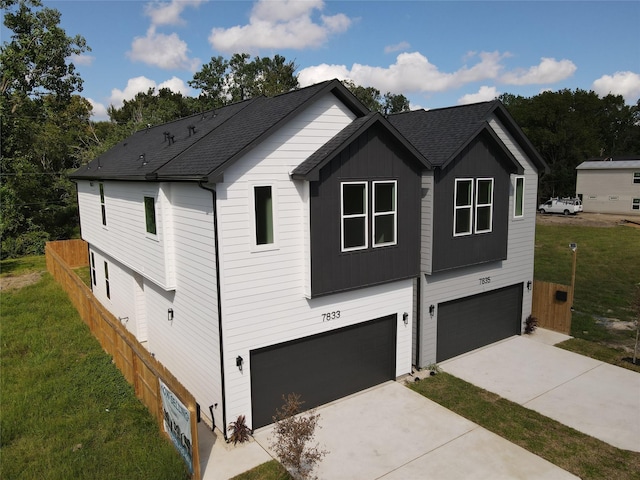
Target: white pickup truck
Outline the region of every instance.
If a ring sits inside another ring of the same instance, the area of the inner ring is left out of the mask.
[[[572,214],[576,214],[583,211],[581,200],[577,198],[553,198],[538,206],[538,212],[543,213],[557,213],[567,215]]]

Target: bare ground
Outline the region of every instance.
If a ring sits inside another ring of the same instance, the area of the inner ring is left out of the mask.
[[[0,291],[4,291],[8,290],[19,289],[25,286],[33,284],[40,280],[44,272],[31,272],[26,274],[14,276],[9,275],[9,276],[0,277]]]
[[[636,216],[631,216],[597,213],[587,213],[583,212],[578,214],[565,216],[560,214],[537,214],[537,223],[545,225],[569,225],[593,227],[612,227],[622,225],[638,228],[640,228],[640,217]]]

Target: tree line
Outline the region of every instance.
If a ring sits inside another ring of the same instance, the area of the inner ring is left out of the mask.
[[[45,241],[75,237],[79,234],[79,226],[75,185],[68,180],[68,174],[107,150],[121,140],[148,124],[154,125],[262,95],[272,96],[299,88],[296,64],[279,55],[271,57],[252,57],[246,53],[237,53],[228,58],[214,57],[195,74],[188,84],[200,92],[199,97],[188,97],[165,88],[141,92],[118,108],[109,106],[108,121],[95,122],[91,120],[92,105],[82,96],[82,79],[69,59],[72,54],[80,55],[91,50],[81,35],[70,36],[61,28],[59,11],[42,5],[41,0],[0,0],[0,6],[5,11],[4,25],[12,34],[0,49],[1,80],[0,87],[1,156],[0,161],[0,218],[1,258],[43,253]],[[563,90],[559,92],[545,92],[530,99],[505,93],[500,98],[551,167],[551,173],[542,177],[540,184],[540,196],[569,195],[575,193],[575,166],[590,157],[640,153],[640,101],[634,106],[625,105],[623,97],[611,95],[601,98],[594,92]],[[370,110],[391,114],[410,110],[406,96],[344,81],[345,86]]]

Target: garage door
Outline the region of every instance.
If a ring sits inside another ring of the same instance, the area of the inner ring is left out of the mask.
[[[522,291],[522,283],[512,286],[444,303],[438,306],[437,341],[436,360],[439,362],[508,337],[521,333]]]
[[[395,378],[396,342],[396,314],[356,325],[252,351],[250,361],[253,429],[272,423],[276,409],[282,406],[282,396],[291,393],[300,394],[304,402],[304,408],[311,408]]]

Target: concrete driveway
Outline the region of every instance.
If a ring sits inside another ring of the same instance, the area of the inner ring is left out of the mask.
[[[320,480],[371,480],[375,479],[400,480],[429,478],[438,479],[576,479],[571,474],[440,406],[395,381],[378,386],[318,408],[321,417],[316,439],[322,447],[330,452],[319,465],[315,472]],[[255,432],[255,439],[265,450],[269,451],[270,426]]]
[[[619,448],[640,452],[640,373],[614,366],[546,344],[544,340],[548,334],[543,331],[532,336],[517,336],[441,363],[441,367],[446,372],[556,420],[577,430],[597,438]]]

